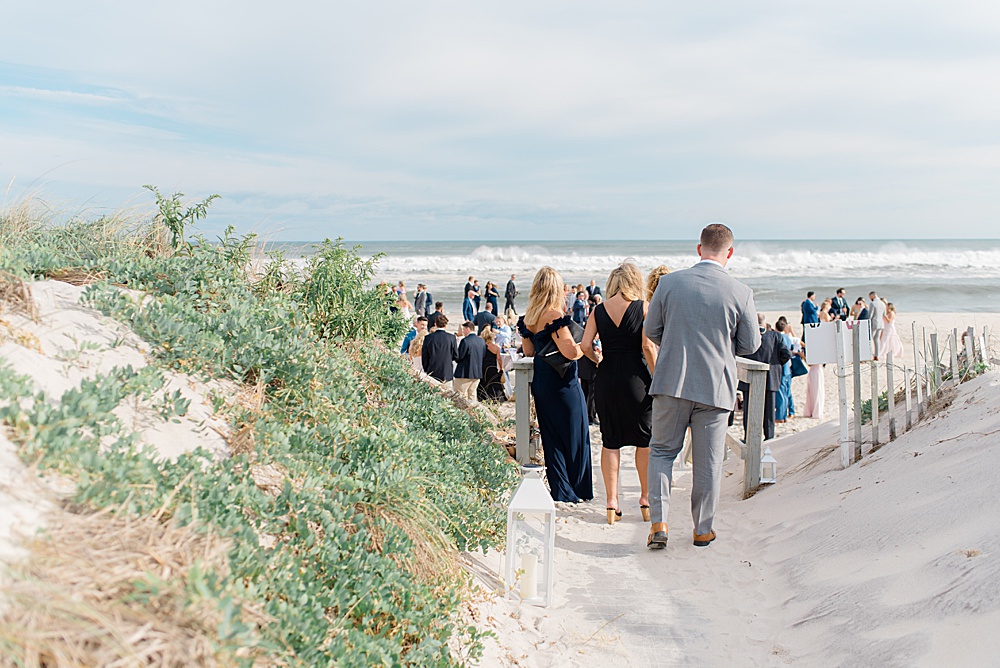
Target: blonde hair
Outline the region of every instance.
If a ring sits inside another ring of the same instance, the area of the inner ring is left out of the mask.
[[[411,342],[408,348],[408,352],[411,357],[415,357],[421,354],[424,340],[426,336],[426,332],[422,332],[417,334],[415,338]]]
[[[480,335],[484,342],[488,344],[495,342],[495,335],[491,327],[486,327]]]
[[[630,261],[626,260],[610,272],[606,283],[607,297],[609,299],[619,293],[626,299],[630,301],[642,299],[643,291],[643,279],[641,273],[636,265]]]
[[[556,270],[548,266],[544,266],[538,270],[533,280],[529,295],[528,305],[524,317],[525,323],[532,326],[540,323],[542,317],[547,311],[552,310],[563,312],[565,304],[565,299],[563,289],[563,280]]]
[[[895,307],[893,303],[887,303],[887,312],[897,313]]]
[[[652,299],[661,277],[668,274],[672,271],[665,265],[661,264],[653,269],[649,274],[646,280],[646,297],[647,301],[653,300]]]

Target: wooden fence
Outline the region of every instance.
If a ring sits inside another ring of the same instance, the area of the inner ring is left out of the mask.
[[[994,364],[989,329],[985,326],[980,335],[972,326],[962,330],[954,328],[941,340],[938,332],[919,328],[915,322],[911,326],[913,338],[913,365],[899,364],[888,351],[882,360],[863,362],[859,359],[859,331],[855,330],[849,372],[847,361],[838,364],[841,463],[844,469],[909,429],[927,414],[928,408],[947,390],[978,375]],[[853,383],[853,392],[849,394],[846,387],[849,375]],[[884,409],[881,405],[883,396],[886,404]],[[867,387],[867,403],[863,396]]]

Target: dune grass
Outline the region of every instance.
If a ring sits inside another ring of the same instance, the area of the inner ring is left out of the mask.
[[[504,497],[517,477],[502,448],[491,440],[487,426],[416,382],[392,349],[406,325],[389,311],[386,295],[369,287],[375,264],[339,242],[325,241],[302,273],[275,255],[262,271],[252,271],[256,239],[227,233],[215,243],[197,236],[174,249],[154,220],[115,218],[57,223],[21,209],[0,214],[0,269],[23,280],[54,277],[70,269],[86,284],[85,303],[127,324],[152,346],[157,365],[203,376],[237,381],[252,400],[222,400],[219,407],[232,425],[232,457],[218,462],[200,450],[166,463],[136,449],[129,433],[110,414],[117,402],[144,389],[127,371],[68,392],[52,411],[47,396],[24,402],[25,382],[0,367],[0,414],[25,458],[77,479],[76,505],[87,512],[113,507],[130,516],[203,529],[226,543],[226,563],[211,570],[221,588],[234,587],[258,616],[241,620],[263,660],[289,665],[454,665],[448,642],[463,639],[463,656],[477,657],[479,631],[461,626],[457,613],[467,579],[454,560],[459,549],[496,547],[502,543]],[[139,290],[148,298],[138,301],[115,286]],[[99,437],[116,443],[98,455]],[[14,640],[7,651],[27,651]],[[227,653],[234,661],[248,663],[251,659]]]

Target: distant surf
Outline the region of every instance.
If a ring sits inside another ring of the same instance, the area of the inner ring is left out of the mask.
[[[961,311],[994,310],[1000,302],[1000,240],[825,240],[821,241],[737,240],[736,251],[728,267],[731,273],[754,288],[760,308],[769,310],[796,309],[808,289],[822,296],[831,296],[836,288],[846,287],[851,301],[873,289],[906,311]],[[405,281],[411,294],[417,281],[428,283],[435,298],[443,298],[450,309],[459,307],[462,286],[470,275],[500,284],[500,292],[511,274],[517,274],[523,303],[535,271],[544,264],[555,267],[568,283],[586,283],[594,278],[602,286],[610,270],[627,257],[633,259],[644,272],[661,263],[678,270],[696,263],[695,242],[650,240],[568,241],[494,241],[359,242],[364,255],[384,254],[378,265],[377,280]],[[284,244],[290,258],[309,255],[311,243]]]

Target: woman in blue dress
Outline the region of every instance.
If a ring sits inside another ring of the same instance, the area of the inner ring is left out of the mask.
[[[494,307],[492,311],[494,315],[499,316],[500,312],[498,303],[499,293],[496,285],[492,282],[487,282],[485,290],[486,301]]]
[[[552,267],[541,267],[533,281],[526,313],[518,320],[518,329],[523,338],[524,355],[534,357],[534,375],[532,386],[551,496],[556,501],[567,502],[590,501],[593,497],[591,451],[586,401],[578,379],[576,360],[583,354],[579,344],[574,341],[569,329],[570,317],[564,314],[563,280]],[[545,347],[553,339],[560,352],[572,362],[562,377],[535,352]]]

